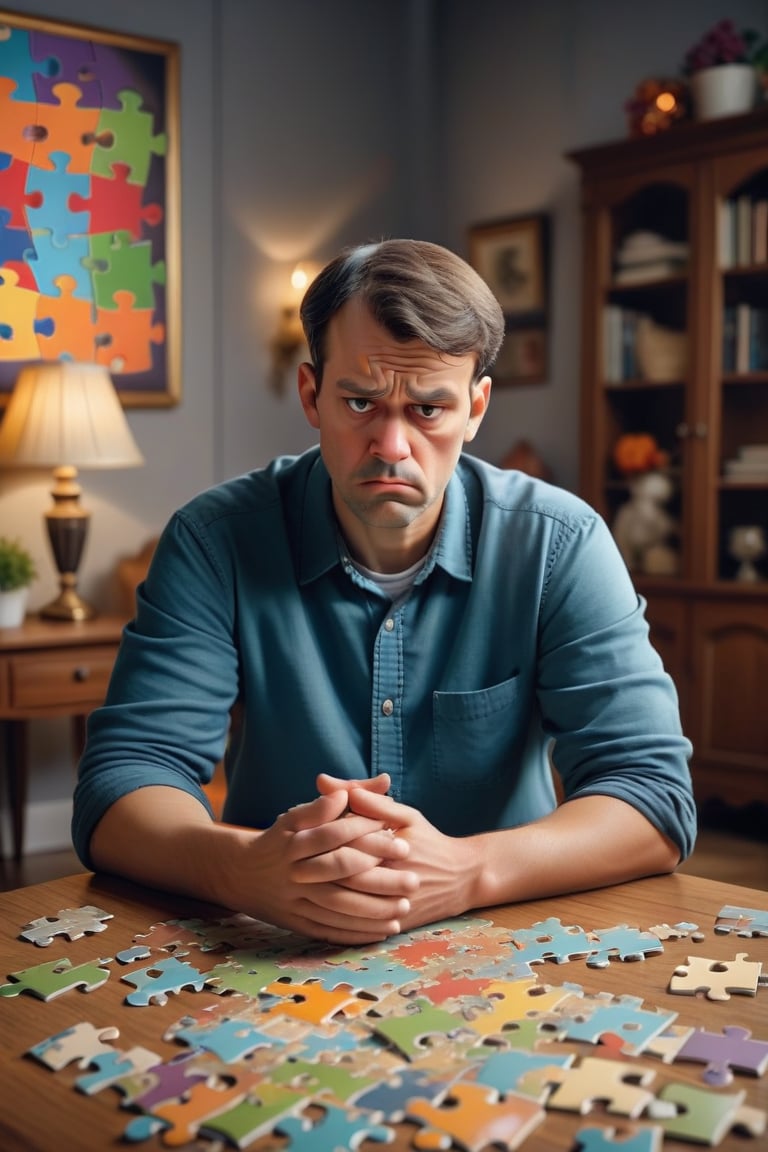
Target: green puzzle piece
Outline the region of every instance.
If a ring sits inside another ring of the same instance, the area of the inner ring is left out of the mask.
[[[73,967],[68,959],[64,958],[57,961],[45,962],[27,969],[9,974],[12,983],[0,986],[0,996],[11,997],[26,991],[46,1001],[50,1000],[71,989],[80,986],[86,991],[92,991],[106,982],[110,975],[110,970],[100,966],[111,962],[107,959],[90,962]]]
[[[679,1106],[684,1110],[672,1117],[663,1115],[660,1108],[655,1118],[663,1127],[666,1136],[717,1146],[734,1125],[742,1121],[741,1110],[746,1098],[746,1091],[723,1094],[681,1083],[671,1083],[664,1086],[657,1095],[657,1100]]]
[[[94,150],[91,166],[92,172],[107,179],[114,179],[113,165],[119,163],[126,164],[130,168],[129,183],[146,186],[152,155],[165,155],[167,146],[166,134],[154,134],[154,118],[152,114],[142,110],[142,96],[137,92],[126,88],[117,95],[122,106],[121,110],[102,109],[99,117],[97,137],[104,138],[108,133],[113,139],[110,145],[99,144]]]
[[[430,1036],[445,1036],[455,1041],[459,1033],[463,1032],[475,1042],[477,1038],[469,1025],[464,1025],[461,1019],[455,1015],[437,1008],[425,998],[414,1000],[405,1016],[384,1018],[371,1024],[372,1029],[380,1036],[391,1042],[409,1060],[425,1052],[426,1047],[422,1042]]]
[[[138,309],[155,309],[154,284],[165,284],[165,265],[163,261],[152,262],[152,244],[148,241],[134,243],[131,233],[127,231],[92,235],[89,240],[90,256],[86,264],[91,268],[95,303],[99,309],[118,310],[114,294],[121,291],[130,292],[134,296],[133,308]]]

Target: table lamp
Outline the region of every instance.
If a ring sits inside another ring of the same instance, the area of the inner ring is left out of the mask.
[[[53,505],[45,515],[51,547],[59,574],[60,594],[39,612],[43,618],[67,621],[86,620],[96,615],[95,609],[77,593],[77,573],[87,536],[90,514],[80,503],[78,468],[118,468],[140,466],[144,461],[131,432],[109,373],[104,367],[93,364],[58,361],[31,363],[20,372],[0,427],[0,465],[54,468]]]

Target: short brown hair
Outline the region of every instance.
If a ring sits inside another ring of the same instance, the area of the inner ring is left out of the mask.
[[[335,314],[351,297],[362,297],[376,321],[398,341],[418,340],[437,351],[458,356],[473,353],[476,358],[476,380],[486,374],[496,359],[505,332],[502,308],[485,282],[463,259],[444,247],[423,240],[391,239],[347,249],[330,262],[312,282],[303,299],[300,312],[318,387],[321,382],[328,325]]]

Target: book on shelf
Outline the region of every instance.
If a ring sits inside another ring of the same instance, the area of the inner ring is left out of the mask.
[[[619,305],[609,304],[604,307],[603,320],[603,334],[604,338],[603,357],[603,374],[606,383],[614,384],[637,378],[639,374],[636,352],[636,337],[638,314],[636,310],[623,308]]]
[[[739,266],[750,264],[752,260],[752,201],[748,195],[740,195],[736,200],[736,262]]]
[[[768,308],[757,308],[743,302],[725,307],[723,315],[722,362],[722,372],[743,374],[768,371]]]
[[[768,262],[768,199],[762,199],[754,202],[753,208],[752,249],[753,263],[763,263]]]
[[[757,308],[753,306],[750,310],[749,325],[749,351],[748,372],[761,372],[768,371],[768,307]]]
[[[736,372],[742,374],[748,372],[749,368],[750,348],[750,309],[747,303],[739,303],[736,307]]]
[[[725,306],[723,313],[722,352],[722,369],[724,373],[736,373],[736,309],[734,305]]]
[[[746,193],[720,202],[718,216],[718,234],[717,238],[719,263],[720,269],[727,270],[736,267],[768,262],[768,199],[763,198],[753,199]]]

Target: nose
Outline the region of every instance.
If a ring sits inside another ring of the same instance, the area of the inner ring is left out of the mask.
[[[398,417],[383,417],[377,425],[371,444],[371,454],[389,463],[400,461],[410,456],[410,446],[404,421]]]

